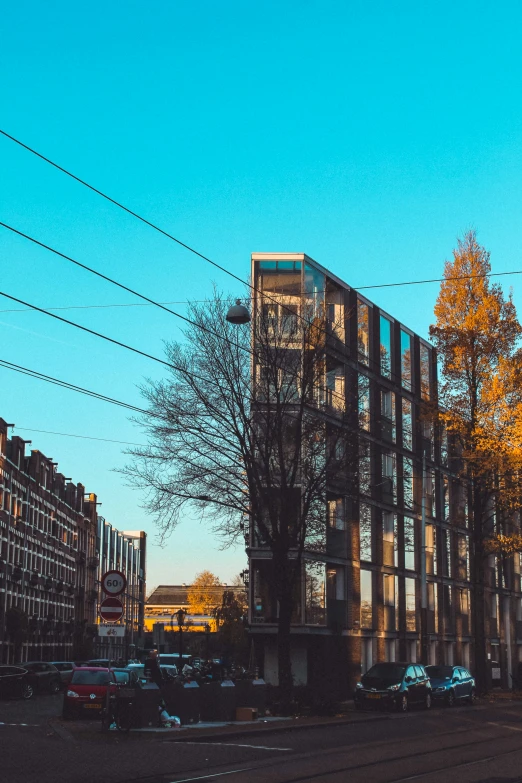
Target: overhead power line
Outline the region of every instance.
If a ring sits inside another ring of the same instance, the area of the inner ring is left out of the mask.
[[[15,364],[4,359],[0,359],[0,367],[14,371],[67,389],[99,400],[105,402],[119,406],[137,413],[151,415],[149,411],[133,405],[85,388],[42,373],[38,371]]]
[[[213,266],[254,291],[270,299],[271,297],[264,292],[260,291],[225,267],[216,262],[154,223],[110,196],[36,150],[2,129],[0,129],[2,135],[74,180],[119,208],[146,225]],[[442,278],[418,280],[360,286],[350,286],[356,290],[364,290],[441,282],[448,280],[455,280],[470,279],[482,277],[500,276],[522,274],[522,270],[510,272],[492,273],[485,275],[473,275],[451,278]]]
[[[13,429],[24,431],[40,433],[73,438],[83,439],[87,439],[96,441],[113,443],[123,445],[128,445],[146,448],[144,444],[123,441],[112,439],[68,433],[49,431],[26,427],[21,427],[17,425]]]

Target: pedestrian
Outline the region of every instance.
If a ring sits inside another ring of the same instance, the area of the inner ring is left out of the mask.
[[[160,688],[162,683],[162,675],[157,658],[158,654],[157,650],[151,650],[148,657],[145,662],[145,666],[144,670],[145,676],[149,678]]]

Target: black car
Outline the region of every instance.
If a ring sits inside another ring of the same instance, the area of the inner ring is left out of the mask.
[[[459,666],[432,665],[426,667],[426,671],[430,679],[432,690],[432,695],[435,700],[442,701],[448,706],[452,706],[457,702],[466,702],[473,705],[476,700],[475,680],[468,670]]]
[[[24,662],[17,665],[27,670],[28,674],[28,679],[35,692],[41,693],[45,692],[55,694],[61,690],[61,678],[60,673],[56,667],[52,664],[47,662]]]
[[[27,700],[33,697],[34,691],[32,686],[28,678],[28,672],[23,668],[11,665],[0,665],[0,698],[11,698],[18,697]]]
[[[421,705],[427,709],[431,707],[432,698],[430,680],[423,666],[415,663],[391,662],[385,662],[376,664],[370,668],[357,684],[354,694],[355,709],[372,708],[393,708],[404,713],[413,705]]]

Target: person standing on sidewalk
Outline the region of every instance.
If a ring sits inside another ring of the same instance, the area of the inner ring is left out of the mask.
[[[163,681],[161,670],[157,658],[158,654],[157,650],[151,650],[148,657],[145,662],[145,666],[144,670],[145,676],[151,680],[161,689]]]

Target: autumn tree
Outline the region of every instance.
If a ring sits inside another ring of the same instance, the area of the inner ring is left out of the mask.
[[[221,605],[223,592],[223,587],[218,577],[208,570],[203,570],[197,574],[187,593],[190,614],[211,615],[217,606]]]
[[[502,535],[513,532],[510,526],[514,512],[518,509],[520,496],[517,476],[521,466],[520,438],[522,414],[521,358],[518,343],[521,330],[511,296],[505,297],[500,286],[490,282],[490,255],[477,241],[475,231],[470,231],[459,241],[452,261],[445,264],[444,277],[435,308],[436,324],[430,327],[430,334],[436,346],[441,368],[439,391],[440,416],[459,460],[452,463],[458,469],[469,498],[471,609],[475,642],[475,668],[479,687],[484,688],[488,680],[487,672],[485,608],[485,558]]]
[[[242,326],[232,325],[225,319],[231,302],[217,294],[209,302],[189,305],[190,325],[185,329],[183,341],[167,343],[166,352],[170,368],[167,379],[147,383],[142,389],[149,413],[140,421],[148,436],[149,447],[132,449],[133,461],[125,471],[133,484],[147,492],[147,505],[164,535],[171,533],[184,511],[196,512],[222,540],[225,546],[247,540],[247,545],[266,548],[271,554],[266,576],[277,613],[279,681],[283,703],[289,704],[293,685],[290,646],[291,620],[300,594],[304,552],[315,548],[324,551],[326,532],[326,477],[334,472],[348,480],[348,449],[344,426],[344,396],[336,390],[342,378],[328,376],[326,318],[323,310],[298,290],[292,308],[284,304],[287,293],[266,298],[260,294],[254,302],[252,323]],[[332,377],[332,387],[327,388],[327,377]]]

